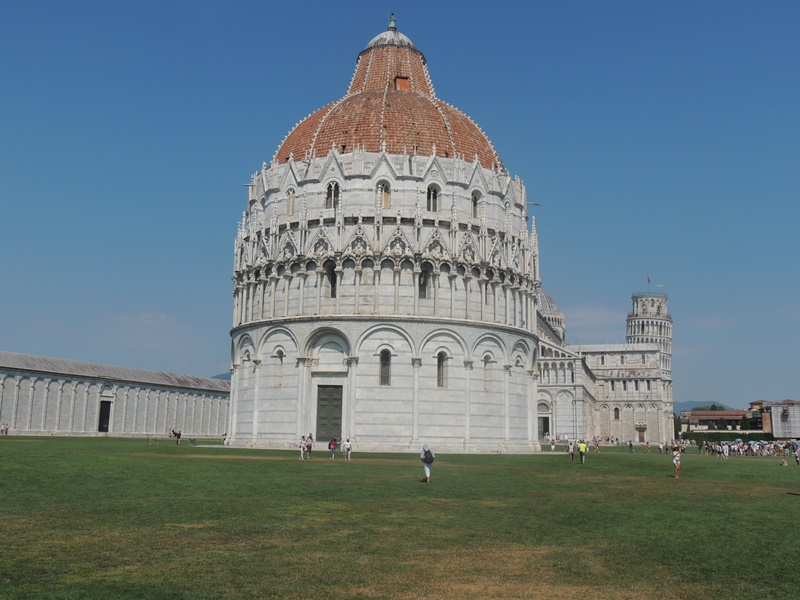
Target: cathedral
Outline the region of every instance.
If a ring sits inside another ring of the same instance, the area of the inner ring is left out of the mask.
[[[346,94],[301,120],[279,144],[275,153],[250,179],[246,209],[235,235],[231,397],[228,406],[228,444],[285,449],[310,432],[319,442],[349,437],[358,451],[409,451],[428,441],[442,452],[537,452],[546,438],[569,439],[610,436],[635,442],[666,441],[672,437],[671,324],[664,293],[635,293],[624,344],[577,346],[567,344],[565,317],[542,287],[539,272],[540,251],[534,219],[529,216],[525,185],[509,173],[488,137],[469,116],[437,97],[425,57],[408,36],[398,32],[393,16],[387,30],[374,37],[360,52]]]

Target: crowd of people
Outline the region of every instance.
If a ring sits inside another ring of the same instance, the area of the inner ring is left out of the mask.
[[[329,455],[329,460],[335,460],[337,448],[343,455],[345,461],[351,461],[352,453],[352,443],[348,437],[340,446],[336,437],[332,437],[328,444]],[[308,436],[302,436],[298,446],[300,455],[299,460],[311,460],[314,441],[313,434],[309,432]]]
[[[705,455],[712,455],[726,460],[729,456],[762,456],[771,457],[775,456],[786,457],[794,457],[800,467],[800,444],[796,441],[771,441],[745,442],[738,440],[734,442],[706,442],[698,446],[698,453]]]

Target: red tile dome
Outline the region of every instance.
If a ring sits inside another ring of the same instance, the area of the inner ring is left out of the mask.
[[[454,107],[436,98],[424,56],[408,37],[396,31],[391,20],[389,29],[372,39],[359,55],[355,71],[346,96],[318,110],[301,122],[290,132],[276,152],[275,159],[279,162],[287,162],[291,154],[297,160],[312,156],[325,156],[333,146],[339,153],[349,153],[357,146],[368,152],[379,152],[383,149],[392,154],[414,154],[428,156],[435,154],[442,157],[460,157],[471,162],[476,155],[482,166],[503,168],[502,163],[488,138],[470,118]]]

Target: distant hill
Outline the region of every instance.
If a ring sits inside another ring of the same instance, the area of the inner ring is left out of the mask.
[[[706,407],[711,406],[712,404],[724,410],[741,410],[739,409],[735,409],[723,404],[716,402],[674,402],[674,412],[678,415],[681,411],[688,410],[692,410],[699,406]]]
[[[220,374],[212,376],[211,379],[215,379],[231,381],[231,376],[230,371],[226,373]]]

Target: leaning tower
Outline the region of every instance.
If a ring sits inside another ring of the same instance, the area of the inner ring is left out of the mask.
[[[672,321],[667,309],[668,296],[663,293],[639,292],[632,295],[632,312],[628,314],[626,343],[654,343],[658,345],[661,354],[660,361],[661,370],[671,377],[672,331]]]
[[[332,437],[351,438],[357,450],[409,450],[429,440],[441,451],[484,452],[537,450],[535,358],[537,354],[538,245],[535,228],[527,215],[526,190],[520,178],[509,175],[488,137],[468,116],[436,96],[425,56],[408,37],[397,31],[393,18],[387,30],[374,37],[360,52],[346,94],[303,119],[287,134],[270,161],[250,178],[246,209],[236,232],[233,269],[234,299],[231,357],[230,441],[234,446],[287,447],[309,431],[323,444]]]

